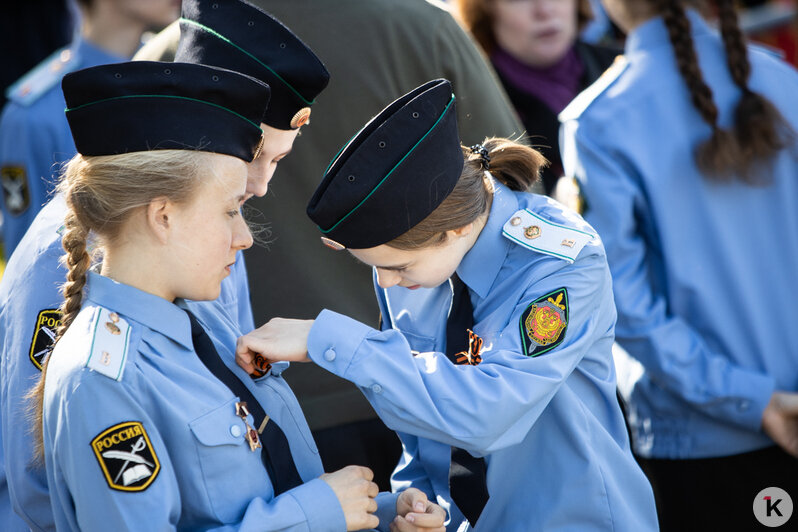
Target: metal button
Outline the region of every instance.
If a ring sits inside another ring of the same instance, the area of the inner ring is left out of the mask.
[[[243,434],[241,426],[236,424],[237,425],[231,425],[230,430],[231,435],[236,438],[241,437],[242,433]]]
[[[335,361],[336,355],[335,351],[331,348],[330,348],[325,351],[324,355],[324,359],[329,362]]]

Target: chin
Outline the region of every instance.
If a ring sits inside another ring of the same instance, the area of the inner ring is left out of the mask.
[[[191,290],[189,294],[181,295],[182,298],[194,301],[209,301],[217,299],[220,295],[221,291],[221,283],[215,287],[202,290]]]

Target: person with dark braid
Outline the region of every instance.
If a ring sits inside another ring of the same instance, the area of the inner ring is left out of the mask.
[[[715,1],[719,32],[711,28],[692,3],[673,0],[604,0],[608,13],[628,34],[624,58],[561,113],[561,137],[567,173],[578,178],[584,198],[584,216],[602,236],[612,274],[618,317],[615,337],[627,356],[619,357],[619,387],[626,400],[635,453],[655,488],[662,530],[755,530],[758,525],[751,506],[779,503],[765,500],[759,491],[772,485],[798,498],[798,336],[794,332],[798,317],[798,148],[796,139],[798,72],[763,49],[745,44],[732,0]]]

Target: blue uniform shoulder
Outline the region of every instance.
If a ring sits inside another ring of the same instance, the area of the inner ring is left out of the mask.
[[[570,120],[577,119],[580,115],[615,83],[628,66],[630,62],[622,55],[618,55],[611,66],[592,84],[575,97],[567,107],[560,113],[559,118],[561,123]]]
[[[56,348],[53,362],[57,361],[60,372],[81,371],[85,368],[116,381],[122,380],[127,365],[135,350],[131,349],[132,325],[116,313],[100,306],[88,305],[83,307]],[[65,357],[57,355],[63,351],[70,355]]]
[[[7,96],[9,100],[21,106],[30,106],[49,91],[57,87],[64,75],[79,68],[80,64],[80,55],[76,49],[69,47],[58,50],[31,70],[7,89]]]
[[[503,236],[518,245],[531,250],[556,257],[573,263],[586,244],[599,242],[596,231],[578,214],[548,197],[530,194],[527,201],[519,201],[519,209],[506,222],[503,227]]]

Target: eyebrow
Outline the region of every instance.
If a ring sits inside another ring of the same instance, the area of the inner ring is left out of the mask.
[[[398,271],[402,270],[406,268],[410,265],[410,262],[394,266],[386,266],[370,265],[362,261],[356,257],[353,257],[360,262],[367,266],[373,267],[379,269],[391,271]]]

